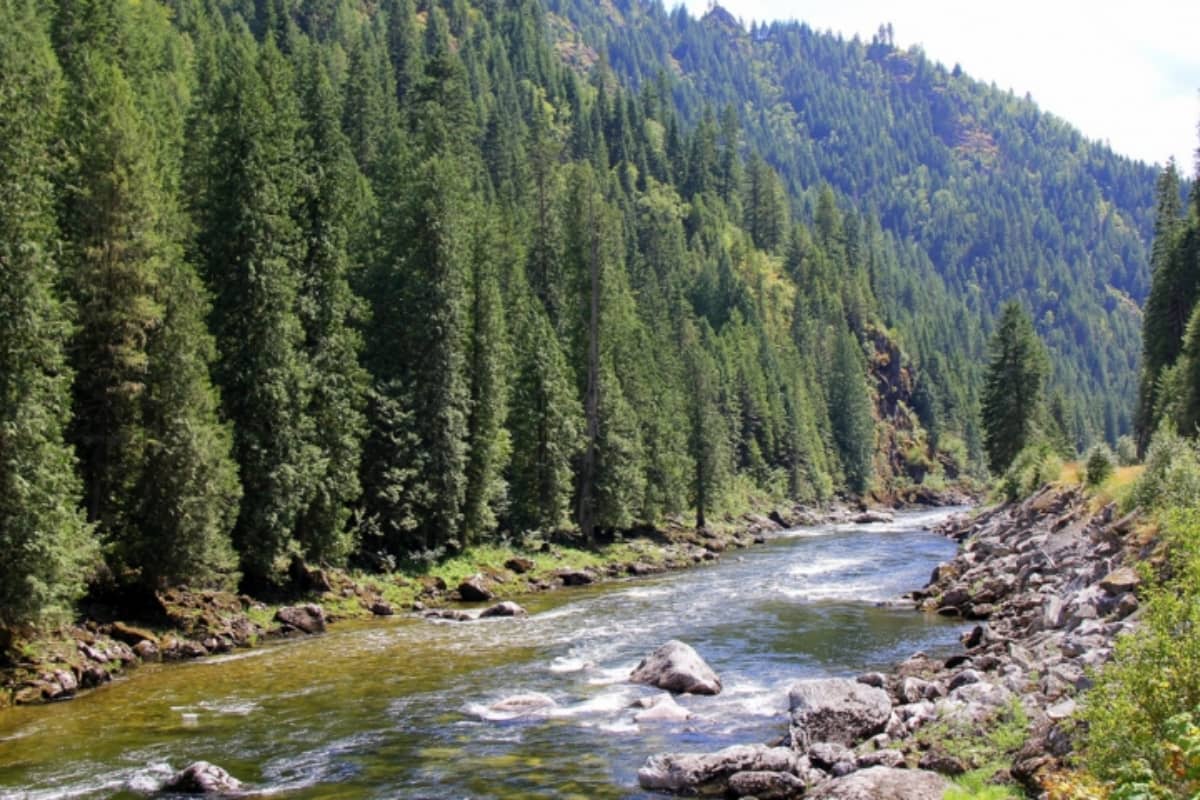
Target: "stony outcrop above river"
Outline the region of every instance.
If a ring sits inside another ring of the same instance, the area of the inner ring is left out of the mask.
[[[677,693],[712,695],[719,694],[722,687],[719,677],[691,646],[676,640],[672,640],[661,646],[639,664],[630,676],[632,682],[650,685]]]

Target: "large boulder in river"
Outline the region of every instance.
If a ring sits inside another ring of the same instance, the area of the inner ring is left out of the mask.
[[[936,773],[922,770],[892,768],[879,766],[866,769],[818,785],[806,796],[812,800],[940,800],[951,784],[944,778]]]
[[[891,715],[891,700],[884,690],[847,679],[832,678],[796,682],[789,690],[789,702],[791,713],[791,732],[793,745],[806,751],[813,742],[831,742],[851,746],[884,730]]]
[[[720,679],[691,646],[677,640],[671,640],[660,647],[640,663],[630,676],[631,682],[655,686],[672,692],[709,695],[719,694],[722,688]]]
[[[326,626],[326,620],[322,608],[318,605],[310,603],[303,606],[282,607],[276,612],[275,619],[287,626],[301,631],[307,634],[313,634],[323,632]]]
[[[885,523],[890,523],[894,521],[894,515],[890,512],[879,510],[868,510],[854,516],[853,521],[858,524]]]
[[[190,765],[170,779],[162,788],[164,793],[226,795],[239,793],[243,784],[221,768],[206,761],[199,761]]]
[[[781,747],[771,748],[761,745],[736,745],[714,753],[699,754],[687,753],[668,753],[651,756],[638,772],[638,783],[643,789],[683,793],[721,794],[727,790],[729,778],[735,774],[745,772],[779,772],[795,774],[803,767],[801,758],[790,749]]]

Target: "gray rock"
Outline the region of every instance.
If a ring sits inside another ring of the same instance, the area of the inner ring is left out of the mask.
[[[860,683],[878,688],[884,688],[886,683],[886,677],[883,673],[877,672],[869,672],[858,676],[856,680]]]
[[[326,625],[326,619],[322,608],[316,604],[310,603],[305,605],[280,608],[275,615],[275,620],[307,634],[314,634],[324,632]]]
[[[845,679],[833,678],[803,681],[793,684],[789,691],[789,703],[791,714],[791,735],[793,744],[803,750],[815,741],[834,742],[849,746],[883,731],[891,715],[892,705],[887,693],[880,689]]]
[[[590,572],[583,570],[564,570],[558,572],[557,576],[565,586],[576,586],[592,584],[595,580],[595,576]]]
[[[1109,594],[1116,596],[1128,592],[1135,591],[1141,583],[1141,579],[1134,570],[1128,567],[1122,567],[1109,574],[1099,582],[1100,587]]]
[[[831,773],[834,767],[840,763],[848,762],[852,764],[857,760],[853,751],[844,745],[832,742],[818,742],[813,744],[808,748],[807,755],[812,765]]]
[[[899,750],[887,748],[859,754],[855,760],[860,770],[880,766],[894,768],[903,768],[906,762],[904,753]]]
[[[1045,598],[1043,602],[1042,619],[1042,624],[1044,628],[1061,628],[1065,621],[1065,605],[1061,597],[1055,594],[1051,594]]]
[[[699,792],[718,794],[724,792],[732,775],[743,772],[781,772],[795,774],[802,768],[801,761],[792,750],[782,747],[770,748],[760,745],[736,745],[714,753],[702,754],[685,753],[659,754],[650,757],[638,773],[638,783],[643,789],[677,792]]]
[[[977,670],[968,668],[961,671],[952,678],[949,683],[948,688],[953,691],[963,686],[980,682],[983,678]]]
[[[711,695],[719,694],[722,687],[720,679],[692,647],[677,640],[672,640],[663,645],[640,663],[630,676],[631,682],[655,686],[672,692]]]
[[[788,772],[754,771],[743,771],[729,776],[727,792],[735,797],[753,797],[759,800],[783,800],[800,796],[804,792],[805,786],[804,782],[794,775]]]
[[[634,721],[639,723],[650,722],[685,722],[693,716],[689,711],[678,704],[670,694],[663,694],[644,699],[638,703],[643,709],[634,714]]]
[[[523,607],[516,603],[511,601],[504,601],[491,606],[480,613],[480,618],[509,617],[521,617],[527,615],[527,611]]]
[[[468,602],[486,602],[492,600],[495,596],[489,581],[482,575],[477,573],[461,582],[457,588],[458,593],[462,600]]]
[[[858,514],[853,517],[853,521],[857,524],[884,523],[889,523],[894,521],[894,516],[891,512],[880,510],[869,510]]]
[[[950,784],[946,779],[936,773],[920,770],[898,769],[880,766],[858,771],[850,775],[827,782],[814,788],[807,796],[815,800],[940,800]]]
[[[218,794],[222,795],[235,794],[241,791],[242,784],[223,769],[205,761],[199,761],[190,765],[170,779],[162,788],[162,792],[171,792],[185,794]]]

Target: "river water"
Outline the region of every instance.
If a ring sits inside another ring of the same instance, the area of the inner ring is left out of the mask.
[[[727,553],[719,563],[679,573],[521,598],[532,614],[527,619],[436,623],[408,617],[337,625],[327,634],[179,665],[143,667],[108,687],[63,704],[0,711],[0,799],[138,797],[155,790],[172,771],[202,758],[222,766],[259,794],[289,798],[640,798],[635,772],[649,754],[662,751],[713,750],[730,744],[770,742],[786,732],[786,687],[798,678],[856,673],[889,666],[918,650],[934,653],[954,647],[961,626],[932,615],[880,605],[924,584],[933,566],[953,555],[955,544],[926,530],[949,512],[901,513],[893,524],[807,528],[775,535],[763,546]],[[696,716],[688,722],[635,724],[630,703],[658,691],[624,681],[639,659],[673,637],[693,645],[723,679],[720,696],[679,698]],[[533,691],[548,694],[558,706],[532,716],[510,718],[489,712],[489,704],[508,695]]]

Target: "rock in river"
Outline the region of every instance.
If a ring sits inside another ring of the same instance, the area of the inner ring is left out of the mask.
[[[480,613],[480,618],[507,617],[518,617],[527,615],[527,611],[523,607],[516,603],[511,601],[504,601],[491,606]]]
[[[692,717],[691,712],[679,705],[670,694],[663,694],[643,699],[638,702],[642,709],[634,714],[634,721],[639,723],[648,722],[681,722],[686,721]]]
[[[632,682],[655,686],[672,692],[711,695],[719,694],[722,688],[720,679],[691,646],[676,640],[671,640],[659,648],[640,663],[630,676]]]
[[[792,742],[796,747],[806,750],[813,742],[833,742],[849,746],[883,731],[891,715],[891,701],[886,691],[847,679],[832,678],[796,682],[789,691]]]
[[[218,794],[225,795],[240,792],[241,782],[219,767],[203,760],[192,764],[177,774],[162,787],[162,791],[186,794]]]
[[[496,713],[519,715],[526,714],[543,709],[558,706],[555,701],[547,695],[536,692],[531,692],[509,696],[490,705],[489,710]]]

